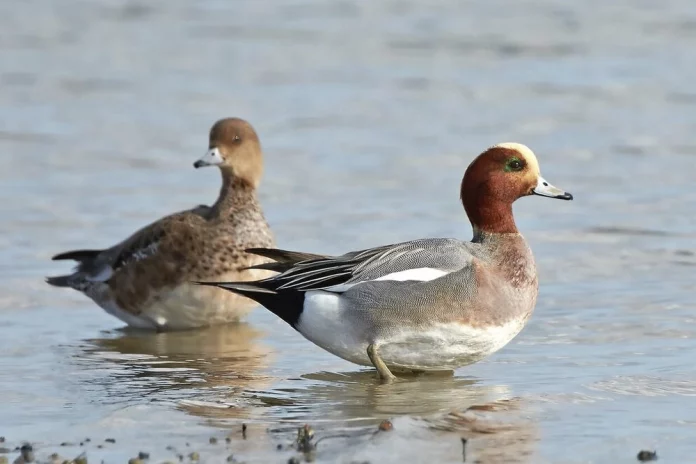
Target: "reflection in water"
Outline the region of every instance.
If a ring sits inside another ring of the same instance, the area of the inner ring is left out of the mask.
[[[375,424],[385,418],[403,415],[431,415],[466,409],[471,406],[501,399],[510,396],[505,386],[489,386],[479,385],[477,380],[447,376],[428,376],[405,378],[391,384],[381,384],[372,371],[344,373],[322,373],[307,375],[300,379],[278,380],[272,388],[262,389],[247,388],[243,395],[246,402],[258,407],[254,417],[261,421],[300,423],[304,421],[331,423],[350,423],[354,425]],[[219,393],[216,401],[206,404],[202,402],[187,402],[189,412],[222,421],[236,417],[234,408],[240,397],[225,399]]]
[[[156,334],[133,331],[118,331],[87,341],[76,361],[95,374],[83,382],[83,387],[97,389],[97,400],[131,405],[139,401],[166,401],[209,426],[228,429],[231,445],[240,452],[273,458],[276,444],[287,444],[286,453],[295,453],[291,446],[298,426],[309,422],[316,431],[317,459],[362,460],[379,456],[386,462],[402,461],[407,448],[414,461],[450,462],[461,459],[462,449],[461,437],[467,437],[469,458],[493,462],[528,462],[537,439],[537,428],[519,420],[519,402],[508,400],[511,395],[507,386],[485,385],[479,379],[442,375],[404,377],[392,384],[381,384],[371,370],[343,373],[320,372],[289,379],[274,379],[262,373],[271,363],[270,349],[259,343],[261,332],[244,324],[198,331]],[[390,418],[394,424],[393,431],[376,433],[378,422]],[[248,423],[248,440],[241,435],[240,422]]]
[[[530,462],[538,439],[538,430],[535,424],[524,418],[530,413],[520,399],[510,400],[509,388],[502,386],[483,385],[479,380],[446,376],[427,376],[404,378],[393,384],[380,384],[372,371],[344,373],[318,373],[279,382],[267,390],[247,390],[245,395],[252,407],[247,419],[253,442],[241,440],[237,445],[260,456],[280,443],[290,449],[299,427],[308,422],[315,431],[316,459],[340,462],[365,461],[380,456],[380,462],[403,462],[405,449],[412,462],[462,462],[462,438],[468,438],[468,457],[485,462]],[[225,408],[225,400],[207,404],[200,402],[182,407],[190,414],[203,417],[210,426],[232,429],[232,437],[239,435],[239,411],[233,400]],[[393,420],[394,428],[389,432],[377,432],[377,425],[384,419]]]
[[[90,376],[78,378],[83,390],[92,390],[94,401],[131,406],[138,403],[167,402],[205,425],[223,429],[237,452],[275,459],[276,444],[284,444],[286,453],[297,453],[291,445],[298,427],[310,423],[316,432],[316,459],[337,459],[342,462],[362,461],[379,456],[383,462],[402,462],[406,450],[413,461],[450,462],[462,459],[462,437],[467,438],[468,457],[486,462],[528,462],[533,453],[538,433],[535,426],[520,420],[520,402],[511,400],[508,386],[488,385],[478,379],[444,375],[405,376],[393,384],[381,384],[372,370],[346,372],[322,372],[307,374],[299,378],[277,379],[265,374],[272,363],[271,349],[260,343],[262,332],[245,324],[196,331],[155,334],[128,330],[111,332],[100,338],[87,340],[73,361]],[[395,427],[392,431],[376,433],[378,422],[391,419]],[[248,440],[241,433],[241,422],[248,424]]]
[[[523,401],[519,399],[497,401],[492,403],[475,405],[463,411],[453,412],[437,419],[428,421],[431,428],[447,432],[456,432],[466,439],[466,453],[469,457],[481,462],[531,462],[539,437],[539,430],[537,424],[525,417],[530,412],[523,409]]]
[[[84,364],[96,374],[88,379],[88,387],[105,389],[108,395],[100,395],[100,401],[132,403],[136,399],[161,401],[206,400],[208,396],[224,394],[233,397],[250,388],[267,388],[270,379],[260,372],[271,362],[271,350],[258,342],[262,332],[245,324],[235,324],[202,330],[156,334],[129,330],[114,331],[102,338],[86,340],[86,345],[76,358],[76,362]]]
[[[466,452],[465,462],[510,462],[519,463],[532,462],[539,436],[538,427],[520,413],[522,406],[520,400],[510,401],[503,400],[487,403],[475,404],[465,409],[423,418],[406,414],[393,419],[391,428],[382,431],[376,424],[358,426],[354,423],[311,422],[315,438],[317,460],[331,462],[369,462],[379,456],[379,462],[462,462]],[[275,426],[270,429],[274,442],[291,446],[302,421],[284,426]],[[466,438],[466,445],[461,441]]]
[[[507,395],[507,389],[503,387],[479,385],[477,379],[459,378],[448,375],[429,375],[409,377],[402,377],[396,382],[389,384],[380,383],[372,370],[364,371],[344,373],[317,373],[303,376],[305,381],[301,388],[290,384],[278,387],[270,392],[257,393],[257,398],[265,404],[271,404],[279,398],[289,397],[293,398],[293,404],[284,410],[281,417],[299,420],[308,417],[317,417],[323,420],[358,420],[363,419],[373,422],[389,417],[407,414],[418,415],[426,415],[465,408],[473,404],[490,401]]]

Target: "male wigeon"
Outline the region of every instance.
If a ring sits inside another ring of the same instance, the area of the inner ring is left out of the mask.
[[[269,260],[244,252],[249,247],[273,247],[274,241],[257,198],[256,191],[263,173],[263,159],[258,135],[249,123],[239,118],[227,118],[216,122],[210,130],[208,151],[193,167],[218,166],[222,175],[222,187],[217,201],[211,206],[203,205],[167,216],[139,230],[122,242],[108,249],[71,251],[54,256],[54,260],[74,260],[79,263],[74,274],[47,278],[49,284],[60,287],[70,287],[84,293],[109,313],[133,327],[162,331],[194,328],[238,320],[257,304],[253,300],[215,288],[191,284],[195,280],[253,280],[270,276],[272,272],[247,268]]]
[[[328,257],[269,249],[247,250],[277,261],[255,267],[281,272],[275,276],[254,282],[202,282],[252,298],[280,317],[315,344],[344,359],[360,365],[373,365],[383,380],[394,379],[390,369],[412,371],[449,370],[479,361],[506,345],[522,329],[535,307],[538,285],[534,256],[513,220],[512,203],[520,197],[534,195],[571,200],[572,195],[553,186],[541,177],[537,158],[528,147],[515,143],[505,143],[488,148],[469,165],[461,185],[461,200],[475,233],[471,243],[453,239],[421,239]]]

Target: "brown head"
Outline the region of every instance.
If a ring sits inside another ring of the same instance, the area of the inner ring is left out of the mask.
[[[512,212],[512,203],[520,197],[531,195],[536,195],[572,201],[573,195],[551,185],[540,175],[539,164],[533,152],[524,145],[516,143],[502,143],[487,149],[472,162],[465,173],[461,186],[461,198],[467,214],[475,230],[492,233],[516,233],[517,231]]]
[[[194,163],[194,167],[217,166],[226,174],[230,174],[236,178],[244,180],[252,186],[257,188],[263,173],[263,158],[259,139],[253,127],[243,119],[235,118],[228,118],[217,121],[211,128],[209,138],[209,149],[203,157]]]

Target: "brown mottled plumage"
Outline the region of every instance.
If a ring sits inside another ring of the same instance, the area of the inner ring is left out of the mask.
[[[218,199],[212,206],[200,205],[192,209],[167,216],[141,229],[119,244],[104,250],[80,250],[56,255],[54,259],[73,259],[79,262],[75,274],[48,278],[48,283],[56,286],[71,287],[84,293],[111,314],[136,327],[163,330],[184,329],[234,321],[246,314],[256,304],[251,300],[222,290],[197,286],[190,281],[209,279],[236,280],[252,280],[269,276],[269,271],[246,268],[268,262],[265,258],[246,253],[245,248],[273,246],[273,238],[256,197],[256,190],[263,172],[262,152],[257,134],[249,123],[236,117],[217,121],[210,131],[209,151],[193,166],[198,167],[218,165],[223,181]]]

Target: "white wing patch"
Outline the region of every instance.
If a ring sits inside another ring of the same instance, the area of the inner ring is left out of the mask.
[[[430,268],[415,268],[388,274],[373,280],[370,280],[337,285],[323,289],[324,291],[340,293],[344,292],[356,285],[367,282],[374,281],[418,281],[423,282],[433,280],[448,274],[449,272],[438,269]]]
[[[433,280],[448,274],[448,272],[432,268],[417,268],[393,273],[374,279],[378,281],[407,281],[411,280],[420,281],[428,281]]]
[[[105,282],[109,280],[113,274],[113,268],[110,266],[103,266],[96,274],[90,275],[86,275],[85,280],[89,282]]]
[[[155,254],[158,248],[158,242],[152,242],[146,247],[135,251],[131,256],[128,261],[131,262],[136,262],[146,258]]]

